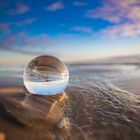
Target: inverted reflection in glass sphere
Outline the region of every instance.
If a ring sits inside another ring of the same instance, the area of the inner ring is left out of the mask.
[[[27,89],[31,94],[42,95],[54,95],[62,93],[65,89],[68,83],[69,77],[69,73],[65,64],[55,57],[51,56],[41,56],[34,58],[27,66],[24,72],[24,77],[23,75],[24,83],[24,84]]]

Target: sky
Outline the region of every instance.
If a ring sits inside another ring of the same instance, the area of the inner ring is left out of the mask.
[[[121,56],[126,55],[135,55],[140,54],[140,0],[0,0],[0,64],[17,64],[26,62],[30,60],[30,59],[39,55],[53,55],[59,58],[65,62],[87,62],[92,60],[103,59],[107,57]]]

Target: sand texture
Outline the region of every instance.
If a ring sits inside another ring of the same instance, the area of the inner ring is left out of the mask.
[[[28,93],[24,86],[17,86],[1,87],[0,90],[0,140],[41,140],[140,140],[140,106],[139,81],[139,76],[132,76],[131,73],[121,75],[120,72],[115,71],[112,76],[112,72],[109,71],[108,79],[106,78],[102,79],[90,76],[94,72],[92,68],[92,70],[87,72],[88,71],[82,72],[81,76],[76,73],[76,71],[71,73],[70,83],[66,90],[62,94],[55,96],[35,96]],[[105,72],[105,76],[107,75]]]
[[[61,139],[65,139],[78,140],[76,139],[91,140],[93,139],[98,140],[110,140],[114,139],[135,140],[139,139],[140,135],[140,99],[138,95],[131,94],[131,93],[119,90],[115,88],[93,81],[93,86],[91,83],[88,88],[86,84],[81,87],[71,86],[67,88],[66,92],[59,96],[50,97],[26,95],[25,93],[12,93],[11,95],[7,94],[6,95],[0,94],[0,131],[6,135],[6,139],[11,140],[15,140],[20,138],[24,140],[27,139],[32,139],[30,140],[38,139],[42,140],[46,139],[55,140]]]

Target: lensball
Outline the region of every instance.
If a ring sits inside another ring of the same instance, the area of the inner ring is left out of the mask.
[[[65,89],[68,84],[69,78],[69,73],[67,68],[65,64],[57,58],[53,56],[47,56],[43,55],[45,56],[40,56],[33,59],[27,66],[24,71],[23,80],[24,80],[24,84],[29,93],[37,95],[54,95],[61,94]]]

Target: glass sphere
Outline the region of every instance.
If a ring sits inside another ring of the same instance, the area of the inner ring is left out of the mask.
[[[65,89],[68,83],[69,77],[69,73],[67,68],[65,65],[65,64],[55,57],[51,56],[40,56],[35,58],[27,65],[27,66],[25,69],[23,78],[24,80],[24,84],[27,89],[31,94],[42,95],[52,95],[61,94]]]

